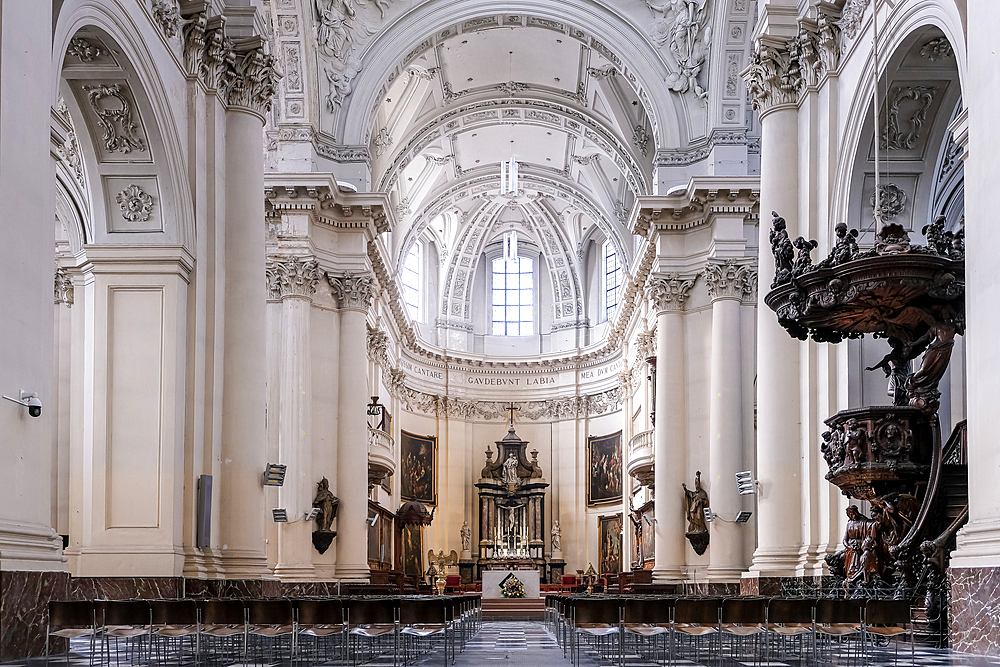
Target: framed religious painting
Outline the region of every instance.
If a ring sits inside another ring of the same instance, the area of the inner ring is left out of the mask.
[[[622,566],[622,549],[623,521],[621,513],[610,515],[603,515],[598,517],[599,553],[599,570],[600,574],[621,572]]]
[[[588,506],[593,506],[622,502],[622,458],[621,431],[609,435],[589,437],[587,441],[587,468],[588,472],[587,493]]]
[[[437,450],[435,436],[421,436],[401,431],[400,446],[400,480],[401,496],[403,500],[415,500],[425,504],[436,505],[436,493],[437,471],[436,460]]]

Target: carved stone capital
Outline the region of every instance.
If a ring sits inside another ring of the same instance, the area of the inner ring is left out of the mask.
[[[54,277],[54,304],[62,304],[71,307],[74,302],[74,287],[72,281],[67,272],[63,267],[56,266]]]
[[[799,57],[793,57],[787,46],[780,48],[761,43],[756,50],[750,54],[748,65],[741,74],[746,82],[750,95],[753,108],[763,115],[781,105],[796,103],[804,81]]]
[[[314,294],[320,275],[317,262],[312,258],[291,257],[287,258],[274,258],[268,261],[265,271],[267,283],[269,299],[278,300],[288,296],[295,296],[310,297]]]
[[[374,280],[368,276],[357,276],[350,272],[345,272],[341,277],[325,274],[340,308],[345,309],[367,311],[375,294]]]
[[[233,64],[229,69],[229,80],[226,97],[228,106],[234,108],[247,109],[263,117],[270,110],[273,96],[276,90],[277,81],[280,77],[274,67],[275,61],[273,56],[265,54],[261,48],[255,48],[236,56]]]
[[[199,76],[201,71],[201,65],[205,52],[206,43],[207,13],[201,12],[189,17],[183,29],[183,51],[184,67],[188,76]]]
[[[733,258],[722,262],[708,262],[702,275],[707,285],[709,296],[713,302],[720,299],[736,299],[745,301],[756,292],[757,278],[757,272],[752,265],[738,263]]]
[[[224,91],[230,86],[232,73],[236,59],[232,40],[226,37],[221,27],[207,34],[206,43],[203,56],[200,61],[200,67],[199,74],[204,84],[209,90]]]
[[[650,278],[647,288],[647,296],[653,304],[654,308],[657,312],[676,311],[682,311],[690,290],[694,285],[696,278],[684,279],[676,273],[672,273],[659,278]]]
[[[389,368],[388,353],[389,340],[387,334],[379,328],[367,327],[367,350],[369,360],[376,362],[384,369]]]

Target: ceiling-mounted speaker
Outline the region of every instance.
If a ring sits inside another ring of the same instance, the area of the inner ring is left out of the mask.
[[[196,546],[200,548],[206,548],[211,546],[212,488],[212,475],[201,475],[197,481],[196,534]]]

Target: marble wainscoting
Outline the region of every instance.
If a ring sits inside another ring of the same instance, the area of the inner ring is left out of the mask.
[[[70,579],[67,599],[78,600],[93,600],[166,599],[182,597],[183,579],[174,577],[75,577]]]
[[[815,591],[818,597],[819,591],[829,589],[833,584],[833,578],[828,576],[806,576],[804,577],[745,577],[741,579],[738,594],[743,595],[766,596],[780,596],[788,594],[801,595],[811,595]]]
[[[949,629],[952,648],[958,651],[983,655],[1000,656],[1000,581],[1000,567],[984,567],[980,568],[949,568],[948,573],[950,588]]]
[[[47,617],[47,604],[49,600],[67,599],[70,576],[64,572],[0,571],[0,660],[11,660],[44,654]],[[64,652],[69,649],[66,640],[54,638],[50,644],[51,652]]]
[[[741,583],[737,582],[699,582],[695,583],[687,582],[681,585],[680,590],[681,594],[686,595],[711,596],[719,597],[736,596],[741,594]]]

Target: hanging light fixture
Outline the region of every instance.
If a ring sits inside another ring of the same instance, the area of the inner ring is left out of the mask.
[[[505,262],[518,262],[517,241],[517,237],[516,230],[512,229],[504,233],[503,238],[503,257]]]
[[[516,194],[518,190],[518,163],[512,156],[509,160],[501,163],[501,177],[500,194]]]

